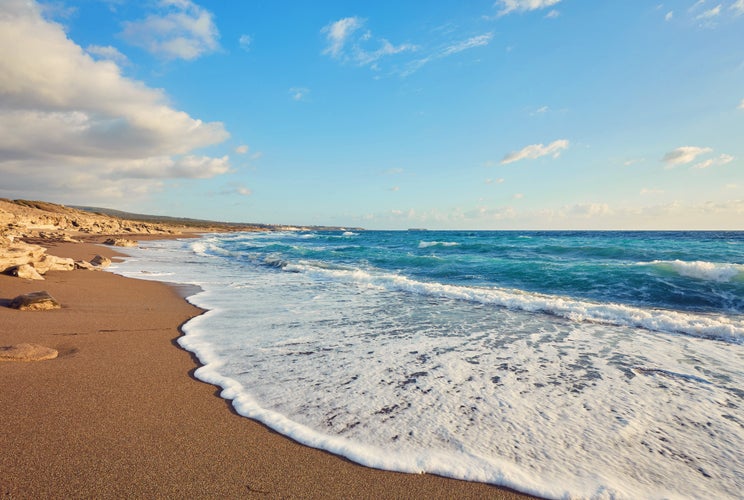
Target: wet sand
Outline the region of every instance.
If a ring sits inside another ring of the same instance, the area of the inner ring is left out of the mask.
[[[0,495],[15,498],[127,497],[174,498],[192,497],[346,498],[527,498],[511,491],[484,484],[453,480],[436,476],[395,473],[360,466],[334,455],[301,445],[235,413],[228,402],[218,397],[218,388],[192,378],[198,361],[176,345],[180,325],[202,311],[185,302],[178,288],[159,283],[125,278],[103,271],[48,272],[45,281],[31,281],[0,275],[0,346],[26,342],[48,346],[60,351],[58,359],[35,362],[0,362]],[[15,311],[6,306],[18,294],[46,290],[62,304],[62,309],[47,311]],[[66,243],[49,247],[49,254],[88,260],[97,254],[115,256],[115,250],[97,245]]]

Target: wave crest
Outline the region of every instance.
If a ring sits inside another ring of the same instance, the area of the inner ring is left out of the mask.
[[[683,261],[679,260],[667,261],[655,260],[657,261],[639,263],[641,265],[650,266],[663,272],[672,273],[687,277],[704,280],[719,282],[744,281],[744,265],[727,263],[720,263],[701,261]]]
[[[304,263],[289,266],[285,269],[337,280],[388,290],[474,302],[529,312],[548,314],[577,322],[587,322],[641,328],[652,331],[708,338],[738,343],[744,342],[744,322],[732,320],[722,316],[710,316],[658,309],[647,309],[614,303],[598,303],[513,289],[471,287],[418,281],[399,275],[382,273],[375,274],[359,269],[323,269]]]

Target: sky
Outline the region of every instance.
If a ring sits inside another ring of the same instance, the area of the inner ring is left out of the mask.
[[[605,1],[589,0],[388,0],[370,1],[199,0],[0,0],[0,197],[114,208],[133,212],[227,221],[293,225],[328,225],[374,229],[744,229],[744,0]]]

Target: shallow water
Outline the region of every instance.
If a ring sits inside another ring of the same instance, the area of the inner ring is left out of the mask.
[[[737,498],[744,485],[744,233],[626,233],[364,232],[358,233],[245,233],[207,236],[197,240],[147,242],[114,271],[131,276],[198,285],[204,290],[189,300],[211,311],[189,322],[179,343],[196,354],[204,365],[196,371],[199,378],[219,385],[238,411],[304,443],[338,453],[363,464],[392,470],[431,472],[459,478],[489,482],[548,497],[645,498]]]

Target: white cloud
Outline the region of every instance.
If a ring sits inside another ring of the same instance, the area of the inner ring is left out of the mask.
[[[246,154],[249,150],[249,146],[247,145],[241,145],[235,148],[235,152],[238,154]]]
[[[150,14],[144,20],[124,22],[122,36],[128,43],[142,48],[154,54],[170,59],[178,59],[193,60],[207,53],[216,51],[219,47],[218,39],[219,33],[210,12],[189,0],[160,0],[159,5],[161,13],[155,14]]]
[[[738,109],[743,110],[744,110],[744,100],[743,98],[738,107]],[[744,3],[744,0],[742,0],[743,1]]]
[[[708,168],[712,166],[724,165],[729,163],[734,160],[733,156],[726,154],[721,154],[718,158],[710,159],[705,160],[693,166],[692,168],[699,169],[704,169]]]
[[[126,56],[113,46],[106,46],[90,45],[85,49],[88,53],[100,59],[109,60],[114,62],[121,66],[128,65],[129,61]]]
[[[501,5],[502,9],[498,14],[503,16],[513,12],[523,12],[536,10],[546,8],[557,4],[562,0],[498,0],[496,5]]]
[[[499,178],[495,179],[489,178],[484,181],[486,185],[487,184],[495,184],[493,183],[500,184],[502,183],[506,180],[503,178]]]
[[[701,7],[706,3],[706,0],[698,0],[687,10],[690,12],[696,10]]]
[[[221,142],[230,136],[220,122],[205,123],[169,106],[163,92],[121,75],[119,67],[110,60],[97,61],[66,36],[62,27],[41,17],[38,5],[21,0],[11,0],[0,17],[0,46],[16,48],[0,57],[0,168],[3,180],[0,190],[5,195],[33,196],[50,199],[63,195],[86,203],[94,198],[129,197],[161,189],[163,178],[203,178],[221,174],[229,170],[229,157],[214,158],[190,155],[192,150]]]
[[[556,18],[560,16],[560,12],[559,11],[554,9],[555,10],[552,10],[545,15],[545,18],[551,19]]]
[[[401,76],[409,76],[430,62],[450,56],[471,49],[488,45],[493,37],[493,33],[487,33],[471,37],[467,39],[448,43],[425,57],[409,62],[401,73]]]
[[[608,204],[604,203],[579,203],[581,204],[576,204],[568,208],[567,212],[571,215],[583,218],[588,218],[607,215],[612,213],[612,211]]]
[[[527,146],[520,150],[508,153],[501,161],[501,164],[507,164],[524,159],[536,159],[547,155],[551,155],[555,158],[559,157],[561,152],[569,147],[569,140],[561,139],[553,142],[546,146],[542,144],[535,144]]]
[[[341,57],[344,48],[350,36],[364,24],[364,20],[357,17],[348,17],[329,24],[320,31],[326,34],[328,45],[323,53],[335,58]]]
[[[672,20],[674,15],[673,11],[669,11],[665,16],[665,21],[670,21]]]
[[[720,4],[715,7],[711,9],[705,11],[700,14],[695,18],[697,19],[710,19],[716,17],[720,15],[722,6]]]
[[[388,189],[392,192],[397,192],[401,189],[400,188],[399,186],[394,186]]]
[[[516,193],[512,196],[514,200],[515,199],[522,199],[524,198],[524,194],[522,193]]]
[[[252,38],[251,36],[246,34],[242,34],[239,38],[238,42],[240,46],[243,50],[248,51],[250,50],[250,46],[252,42]]]
[[[457,42],[451,44],[441,51],[441,57],[445,57],[451,55],[470,49],[477,47],[485,46],[489,44],[493,37],[493,34],[489,32],[481,35],[474,36],[465,40]]]
[[[634,158],[632,159],[627,160],[622,164],[625,166],[631,166],[638,163],[644,162],[646,160],[643,158]]]
[[[707,147],[684,146],[675,149],[665,154],[661,161],[667,164],[667,168],[672,168],[677,165],[687,164],[693,162],[699,156],[709,153],[713,151],[711,148]]]
[[[309,93],[310,89],[302,87],[291,87],[288,92],[291,96],[293,100],[298,101],[304,100]]]
[[[736,15],[744,14],[744,0],[736,0],[730,7],[730,9],[734,10]]]
[[[385,57],[411,51],[415,51],[417,47],[411,44],[405,44],[395,45],[386,39],[374,37],[369,29],[361,33],[360,29],[365,25],[365,20],[357,17],[348,17],[332,23],[324,27],[320,32],[326,34],[327,46],[322,53],[336,59],[352,62],[360,66],[369,66],[373,69],[379,69],[376,62]]]

